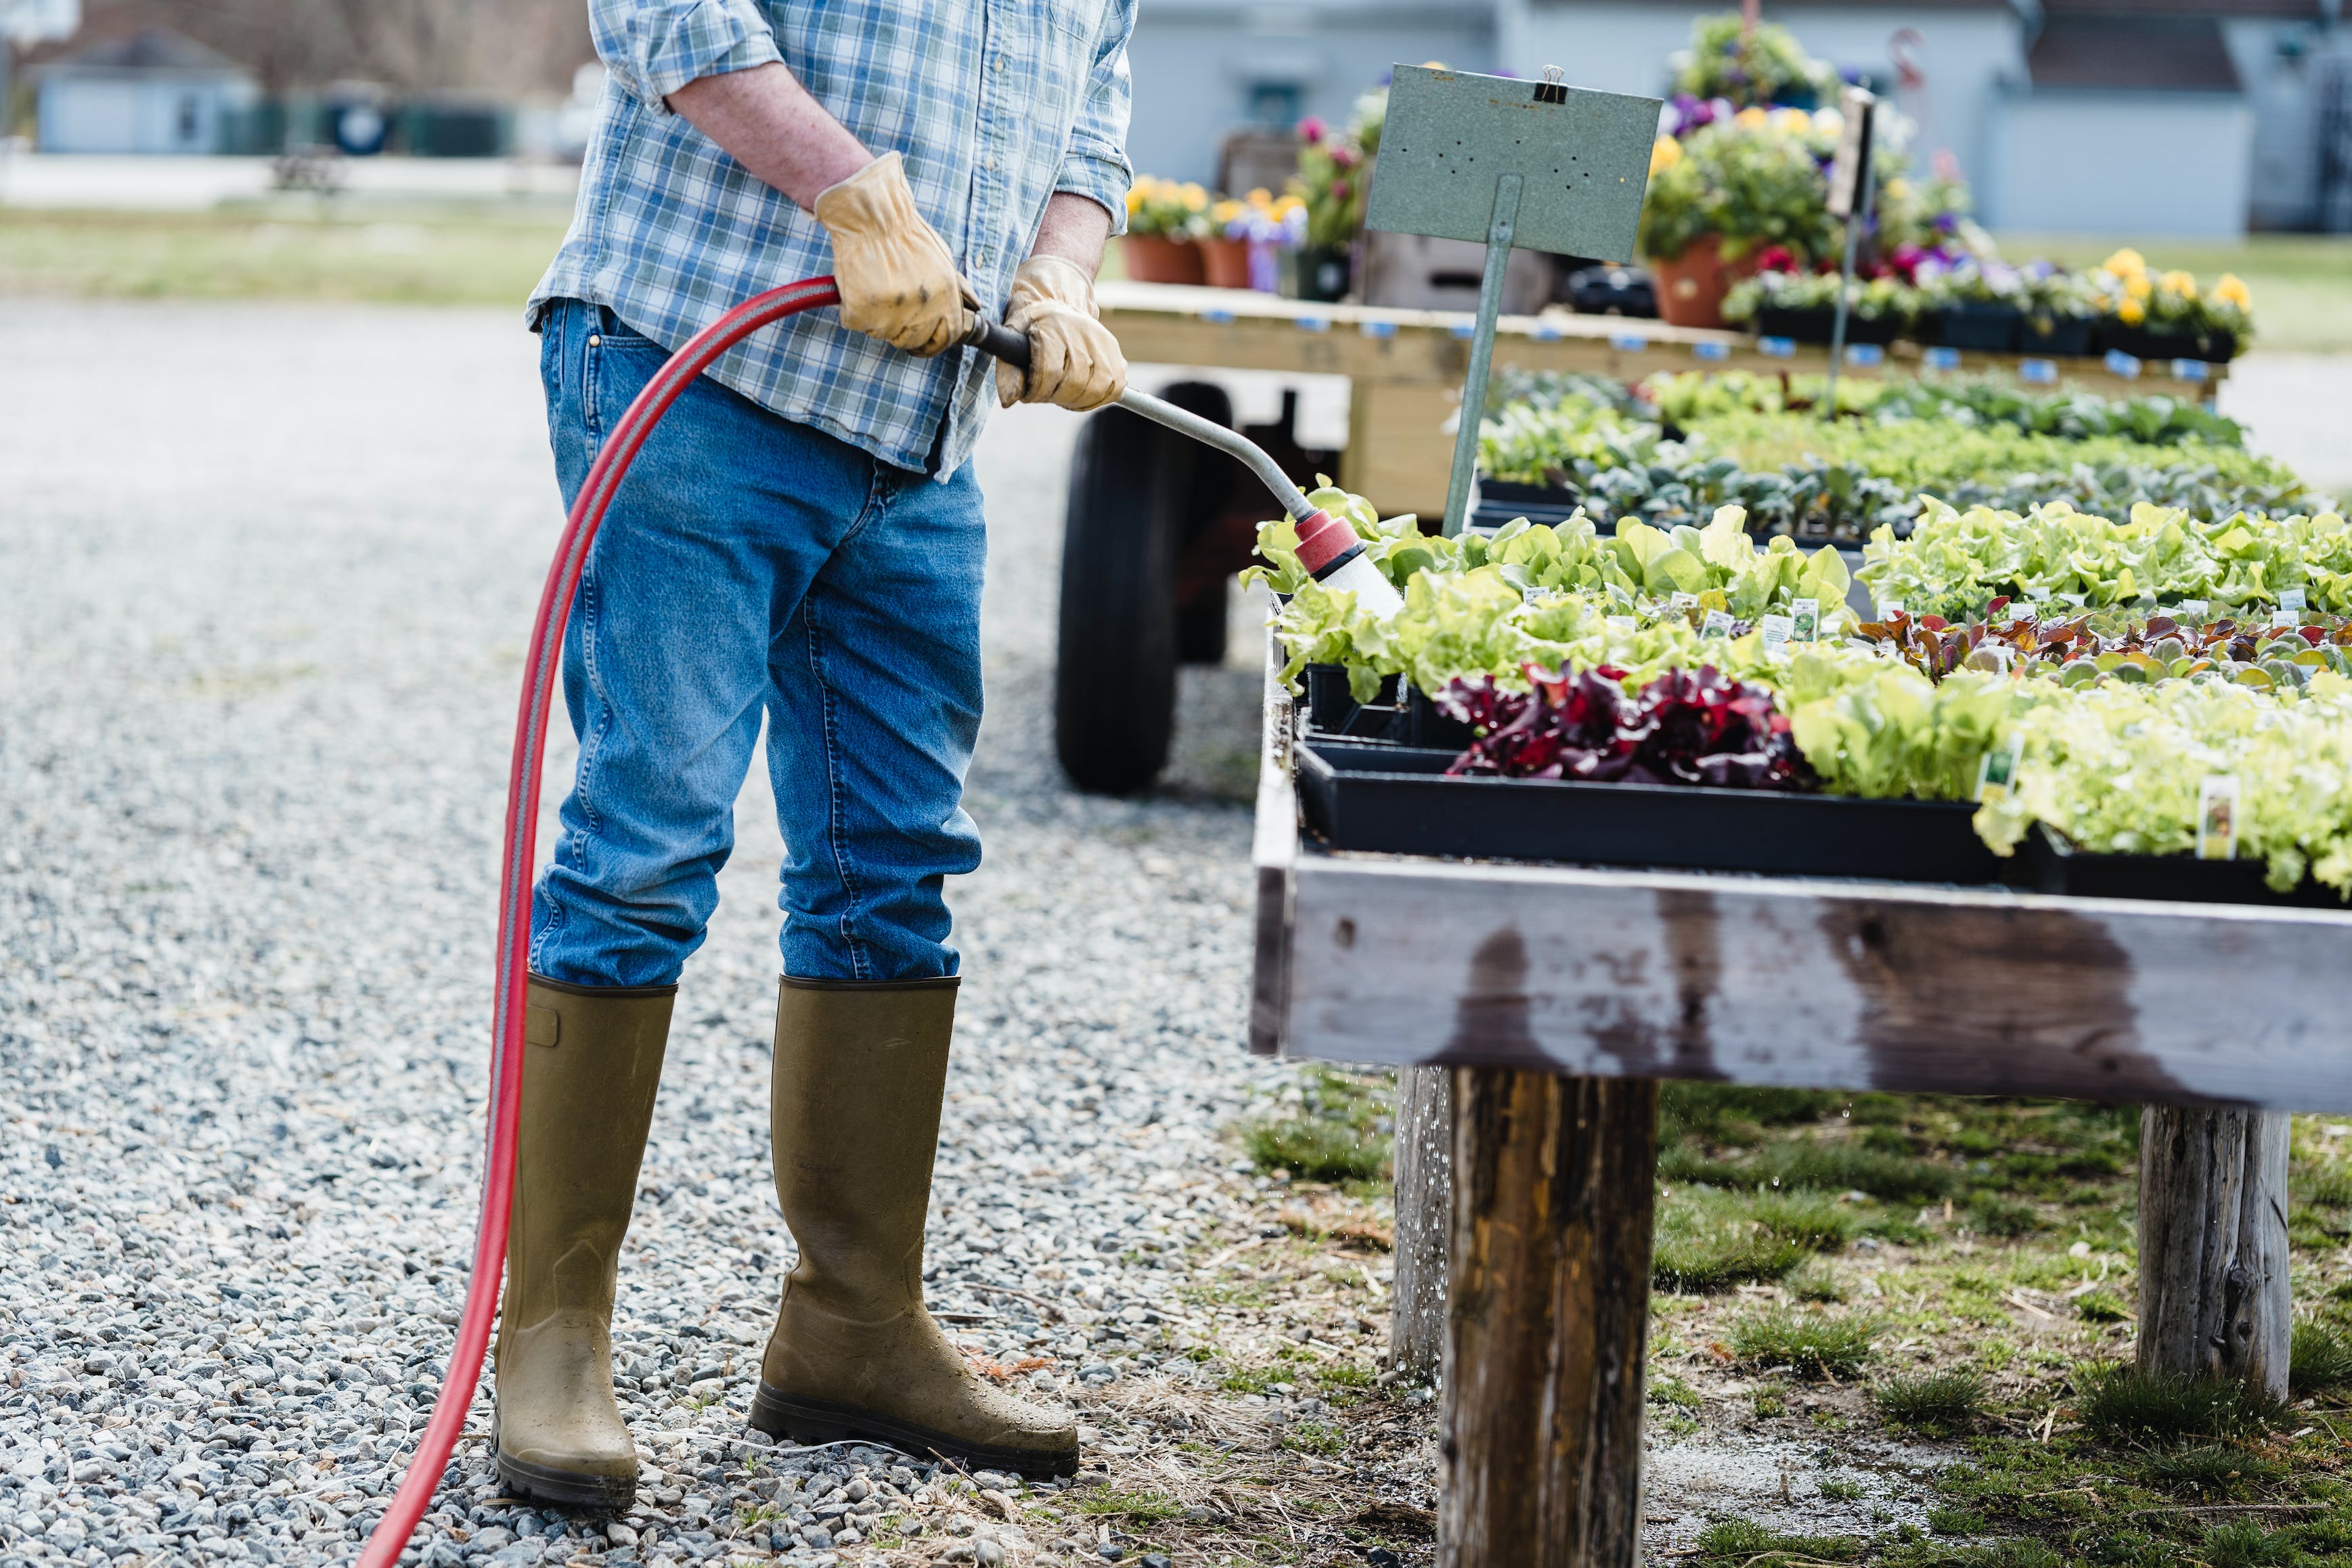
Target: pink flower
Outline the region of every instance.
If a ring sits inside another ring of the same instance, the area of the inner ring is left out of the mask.
[[[1360,154],[1354,147],[1343,144],[1334,148],[1330,155],[1335,165],[1340,169],[1353,168],[1360,160]]]
[[[1327,124],[1319,117],[1308,116],[1298,122],[1297,129],[1299,136],[1305,143],[1311,145],[1319,143],[1327,132]]]
[[[1334,181],[1330,193],[1335,200],[1343,201],[1347,199],[1349,193],[1349,183],[1344,180]]]

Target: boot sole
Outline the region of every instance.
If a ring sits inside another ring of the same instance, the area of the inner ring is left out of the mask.
[[[554,1505],[593,1511],[625,1512],[634,1503],[636,1487],[635,1477],[622,1479],[566,1470],[511,1458],[499,1446],[499,1423],[494,1412],[491,1432],[496,1470],[503,1485],[511,1493]]]
[[[860,1407],[793,1396],[761,1383],[757,1387],[748,1424],[763,1433],[807,1446],[856,1439],[877,1441],[914,1455],[933,1455],[982,1468],[1011,1471],[1027,1477],[1059,1477],[1077,1472],[1079,1449],[1034,1449],[975,1443]]]

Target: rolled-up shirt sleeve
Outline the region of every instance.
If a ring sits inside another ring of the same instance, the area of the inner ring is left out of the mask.
[[[771,28],[755,0],[590,0],[591,28],[598,55],[622,89],[657,113],[669,113],[668,94],[701,78],[743,70],[782,58]]]
[[[1136,21],[1136,0],[1112,0],[1105,8],[1103,29],[1097,39],[1087,90],[1054,189],[1084,195],[1102,204],[1112,217],[1112,234],[1123,233],[1127,225],[1127,195],[1134,178],[1126,146],[1131,109],[1131,80],[1127,47]]]

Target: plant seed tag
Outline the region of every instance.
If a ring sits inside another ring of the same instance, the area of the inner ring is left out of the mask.
[[[2208,601],[2201,600],[2184,600],[2176,607],[2179,611],[2194,619],[2202,619],[2208,612]]]
[[[2301,612],[2307,607],[2306,591],[2302,588],[2281,589],[2278,596],[2280,607],[2284,610]]]
[[[1669,602],[1670,609],[1674,612],[1686,614],[1690,611],[1696,608],[1699,602],[1697,596],[1690,592],[1677,591],[1671,595]]]
[[[2196,853],[2200,860],[2234,860],[2241,782],[2235,776],[2208,776],[2200,781]]]
[[[1522,589],[1523,605],[1537,605],[1564,597],[1565,590],[1537,585],[1530,585]]]
[[[2299,627],[2301,622],[2301,612],[2292,609],[2280,609],[2271,615],[2269,624],[2275,629],[2292,629]]]
[[[1706,614],[1698,633],[1702,639],[1727,639],[1730,636],[1734,619],[1724,611],[1711,610]]]
[[[2082,592],[2066,592],[2055,596],[2077,609],[2085,606],[2087,595]]]
[[[1760,618],[1759,624],[1761,631],[1763,650],[1769,656],[1785,653],[1792,634],[1793,616],[1768,613]]]
[[[2034,603],[2048,603],[2052,597],[2052,591],[2046,587],[2034,587],[2028,590],[2028,596]]]
[[[2008,623],[2013,626],[2034,619],[2034,612],[2031,604],[2026,602],[2012,601],[2007,608],[2007,616]]]
[[[2003,800],[2011,793],[2021,760],[2022,735],[2013,733],[2007,747],[1989,748],[1981,758],[1974,800],[1979,802]]]
[[[1892,600],[1879,603],[1879,612],[1882,619],[1890,619],[1906,613],[1905,602],[1900,600]]]
[[[1637,618],[1630,615],[1613,615],[1606,618],[1606,624],[1612,632],[1630,635],[1638,631],[1639,623]]]
[[[1819,603],[1816,598],[1793,599],[1791,605],[1790,640],[1796,643],[1810,643],[1817,641],[1819,634]]]

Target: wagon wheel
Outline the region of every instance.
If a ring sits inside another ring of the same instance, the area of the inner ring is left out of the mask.
[[[1055,706],[1056,753],[1075,785],[1096,793],[1128,793],[1148,786],[1166,764],[1173,724],[1181,642],[1174,569],[1205,485],[1225,483],[1223,473],[1202,460],[1217,455],[1115,406],[1094,414],[1081,434],[1073,465],[1066,516]],[[1178,383],[1162,393],[1170,402],[1229,423],[1230,407],[1220,389],[1201,383]]]

